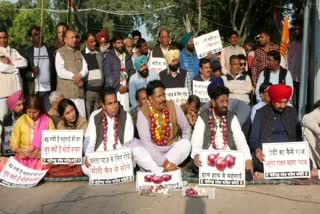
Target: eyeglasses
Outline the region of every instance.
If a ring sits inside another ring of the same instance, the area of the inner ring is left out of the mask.
[[[240,66],[246,66],[246,63],[240,63]]]

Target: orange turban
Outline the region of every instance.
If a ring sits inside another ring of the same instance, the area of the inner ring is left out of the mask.
[[[274,103],[280,102],[284,99],[289,100],[292,94],[292,88],[289,86],[282,84],[277,84],[269,87],[268,92],[271,102]]]

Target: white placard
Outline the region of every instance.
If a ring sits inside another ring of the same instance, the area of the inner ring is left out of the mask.
[[[223,48],[219,32],[218,30],[217,30],[210,33],[202,35],[196,38],[194,38],[194,43],[198,58],[200,59],[206,57],[210,51],[213,54],[220,52]]]
[[[167,69],[167,64],[165,58],[155,57],[151,57],[150,61],[149,62],[148,69],[151,71],[158,72],[158,73],[166,69]]]
[[[8,161],[2,170],[0,174],[0,184],[7,187],[18,188],[27,188],[36,186],[42,178],[46,175],[47,171],[48,170],[35,170],[27,167],[18,162],[14,157],[10,157]]]
[[[2,152],[4,156],[14,155],[13,154],[13,153],[10,146],[11,141],[11,137],[13,128],[13,126],[6,126],[8,127],[4,127],[4,142],[2,144]]]
[[[173,190],[181,190],[182,188],[182,183],[181,170],[179,169],[174,171],[168,172],[159,173],[145,172],[140,172],[142,171],[137,172],[136,179],[137,179],[136,184],[136,190],[139,191],[143,189],[147,189],[151,187],[156,187],[161,185],[165,188],[167,188],[172,191]]]
[[[189,92],[188,88],[166,88],[166,96],[167,100],[172,100],[178,104],[179,105],[183,104],[187,102],[189,96]]]
[[[90,176],[89,185],[95,185],[110,184],[131,182],[134,181],[133,166],[132,159],[132,155],[130,149],[123,149],[119,150],[110,151],[102,152],[97,152],[88,154],[88,160],[90,164]]]
[[[245,166],[244,153],[239,151],[214,151],[202,150],[200,153],[200,159],[203,165],[199,169],[199,186],[220,186],[241,187],[245,187]]]
[[[42,134],[42,142],[41,159],[43,164],[53,163],[54,164],[67,164],[71,162],[75,164],[82,164],[82,158],[83,136],[83,130],[45,130]]]
[[[210,101],[210,98],[208,94],[208,86],[211,82],[210,81],[206,82],[193,80],[193,95],[195,95],[199,97],[201,102],[204,103]]]
[[[264,175],[265,179],[277,179],[300,178],[310,178],[310,169],[309,148],[307,142],[292,142],[286,143],[281,142],[281,143],[262,143],[262,149],[265,156],[265,161],[263,162],[264,170]]]

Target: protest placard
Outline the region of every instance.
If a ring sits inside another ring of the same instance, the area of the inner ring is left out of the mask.
[[[82,164],[82,157],[83,135],[83,130],[44,130],[42,136],[42,142],[41,159],[43,164],[53,163],[54,164],[67,164],[71,162],[75,164]]]
[[[113,184],[130,182],[134,181],[133,166],[132,159],[132,155],[130,149],[123,149],[119,150],[115,150],[111,151],[88,153],[88,160],[90,164],[90,175],[89,184],[92,185]]]
[[[160,185],[172,191],[173,190],[181,190],[182,188],[182,184],[181,169],[169,172],[158,173],[148,172],[140,172],[142,171],[137,172],[137,174],[136,179],[137,177],[136,186],[136,190],[139,191],[143,189],[147,189],[152,186],[152,187],[156,187]]]
[[[199,186],[220,186],[241,187],[245,187],[245,166],[244,153],[239,151],[220,151],[218,150],[213,152],[206,150],[202,150],[200,153],[200,159],[203,165],[199,169]]]
[[[8,156],[13,155],[13,153],[10,146],[11,140],[11,136],[13,128],[13,126],[6,126],[8,127],[4,127],[4,137],[3,141],[4,140],[2,144],[2,152],[4,156]]]
[[[207,91],[208,85],[212,82],[208,81],[210,82],[205,82],[193,80],[193,95],[195,95],[199,97],[201,102],[204,103],[210,101],[210,98]]]
[[[262,146],[263,152],[265,156],[265,161],[263,162],[264,170],[264,175],[265,179],[277,179],[300,178],[310,178],[310,169],[309,148],[307,142],[292,142],[286,143],[280,142],[282,143],[263,143]]]
[[[162,71],[163,70],[167,69],[167,64],[165,58],[156,57],[152,57],[149,62],[148,65],[148,69],[151,71],[158,72],[158,73]]]
[[[202,35],[196,38],[194,38],[194,43],[197,55],[199,59],[206,57],[210,51],[213,54],[217,53],[222,51],[223,48],[219,32],[218,30]]]
[[[5,165],[0,174],[0,184],[7,187],[18,188],[27,188],[32,187],[37,185],[42,178],[46,175],[47,171],[48,170],[35,170],[27,167],[18,162],[14,157],[10,157],[8,161]]]
[[[172,100],[179,105],[186,103],[189,96],[189,93],[188,88],[166,88],[166,96],[167,100]]]

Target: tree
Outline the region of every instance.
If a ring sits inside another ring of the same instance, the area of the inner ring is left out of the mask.
[[[7,30],[12,26],[14,17],[16,16],[17,12],[15,9],[15,5],[9,2],[5,1],[4,2],[0,2],[0,30]]]
[[[23,11],[18,14],[15,18],[13,22],[13,26],[10,28],[9,33],[9,41],[14,47],[21,48],[25,48],[29,46],[30,44],[30,39],[28,35],[28,32],[32,25],[36,25],[40,26],[40,10],[35,10],[33,11]],[[50,16],[46,13],[44,13],[44,33],[43,40],[45,44],[48,44],[50,40],[55,39],[55,35],[51,33],[56,31],[55,30],[55,29],[53,21]]]

